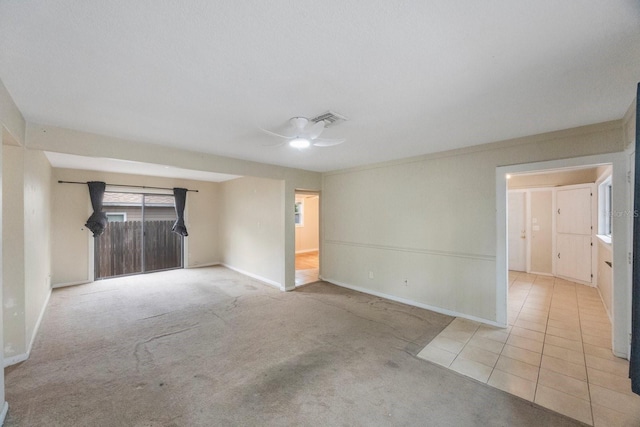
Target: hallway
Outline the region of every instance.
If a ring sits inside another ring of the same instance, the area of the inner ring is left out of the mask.
[[[597,289],[556,278],[510,271],[509,276],[509,325],[505,330],[458,318],[421,351],[418,357],[440,364],[467,376],[588,424],[605,427],[640,425],[640,397],[632,393],[628,376],[628,361],[614,356],[611,350],[611,325]]]
[[[315,282],[319,280],[319,252],[316,251],[311,252],[296,254],[295,269],[295,286],[299,286]]]

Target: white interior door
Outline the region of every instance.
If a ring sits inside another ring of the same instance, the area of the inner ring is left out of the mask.
[[[526,271],[526,196],[525,192],[513,191],[508,192],[508,242],[509,270],[522,271]]]
[[[557,251],[556,268],[556,274],[566,278],[588,283],[592,283],[592,190],[589,186],[588,187],[574,188],[559,189],[556,194],[557,211],[556,222],[556,247]]]

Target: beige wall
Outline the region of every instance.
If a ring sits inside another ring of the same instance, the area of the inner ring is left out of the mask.
[[[29,123],[26,130],[27,148],[101,158],[100,157],[143,162],[196,170],[273,179],[284,183],[284,196],[281,200],[281,209],[285,224],[282,239],[285,247],[284,264],[284,281],[286,289],[295,289],[295,237],[294,214],[293,209],[285,210],[285,206],[293,206],[296,190],[320,191],[322,177],[320,173],[236,159],[204,153],[193,152],[131,140],[127,140],[51,126]]]
[[[92,211],[87,187],[83,185],[67,184],[58,184],[58,180],[83,182],[96,180],[112,184],[119,184],[164,187],[170,188],[179,187],[199,190],[187,194],[185,217],[189,235],[187,242],[188,253],[186,267],[193,267],[221,262],[218,243],[218,215],[219,209],[217,205],[219,184],[207,182],[90,171],[63,169],[54,169],[52,216],[53,225],[52,234],[53,251],[52,256],[52,282],[53,286],[86,282],[92,278],[89,270],[90,232],[83,226]]]
[[[41,151],[26,150],[24,156],[24,242],[25,264],[24,284],[25,292],[25,324],[26,336],[29,341],[27,351],[29,351],[40,319],[50,294],[51,286],[51,197],[52,169],[47,159]]]
[[[3,228],[5,232],[3,242],[3,302],[4,308],[3,325],[4,337],[3,352],[6,363],[14,363],[25,359],[30,351],[40,321],[50,294],[51,256],[50,238],[51,234],[51,168],[44,154],[38,151],[26,150],[19,146],[5,146],[3,148],[4,161],[3,176]]]
[[[302,226],[296,226],[295,232],[296,234],[296,244],[295,249],[296,253],[315,251],[319,249],[319,196],[303,197],[299,198],[297,196],[296,200],[303,200],[304,206],[304,211],[303,215],[304,219]]]
[[[624,147],[621,121],[598,125],[403,160],[324,174],[322,195],[323,231],[321,275],[324,279],[353,288],[405,300],[442,311],[490,321],[496,321],[496,167],[501,166],[620,151]],[[374,278],[369,280],[368,272],[373,272]]]
[[[283,289],[285,277],[284,269],[285,249],[285,241],[284,182],[275,180],[251,177],[244,177],[221,183],[220,203],[221,209],[220,219],[221,249],[224,264],[239,271],[244,272]],[[289,206],[293,216],[293,201]]]
[[[25,332],[25,261],[24,234],[25,230],[24,223],[25,216],[24,193],[24,148],[17,146],[8,146],[4,145],[2,176],[3,183],[2,206],[2,225],[3,231],[2,248],[4,323],[4,356],[7,358],[26,353],[27,345],[27,340]]]
[[[10,144],[15,145],[20,145],[24,144],[26,128],[26,124],[24,119],[7,90],[2,81],[0,79],[0,146],[3,147]],[[3,420],[8,408],[5,398],[4,381],[4,370],[0,368],[0,404],[2,408],[0,411],[1,421]],[[4,349],[4,298],[3,302],[0,306],[0,338],[0,343]],[[5,164],[4,153],[4,148],[0,152],[0,168],[4,168]],[[0,361],[4,367],[4,355],[0,351]],[[4,175],[0,169],[0,176],[3,178],[2,187],[4,193]],[[4,247],[4,238],[3,231],[0,227],[0,237],[3,241]],[[0,209],[0,215],[3,215],[3,209]],[[0,277],[4,276],[4,266],[3,271]],[[0,248],[0,258],[3,255]],[[3,259],[3,265],[5,264]],[[3,286],[1,282],[0,286]]]
[[[244,176],[253,176],[286,181],[290,183],[292,188],[318,191],[321,183],[321,173],[296,169],[197,152],[128,140],[52,126],[30,123],[27,125],[26,142],[27,148],[92,157],[101,157],[142,162],[171,166],[188,169]]]
[[[23,117],[3,83],[0,79],[0,128],[4,128],[3,135],[3,144],[23,145],[25,140],[26,127],[26,123]]]
[[[531,191],[530,195],[531,205],[531,271],[535,273],[541,273],[552,274],[552,193],[551,189],[542,191]]]
[[[623,126],[625,149],[636,141],[636,111],[637,101],[638,100],[634,99],[622,120],[623,122]]]

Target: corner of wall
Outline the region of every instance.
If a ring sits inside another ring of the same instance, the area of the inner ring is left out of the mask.
[[[636,120],[636,115],[637,101],[634,97],[634,99],[623,118],[624,149],[628,149],[635,141],[635,137],[636,133],[635,130],[637,125]]]

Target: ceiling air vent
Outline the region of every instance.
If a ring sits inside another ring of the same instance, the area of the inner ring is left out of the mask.
[[[311,122],[316,122],[325,121],[325,127],[329,127],[340,123],[344,121],[348,120],[348,118],[344,116],[329,110],[328,111],[310,119]]]

